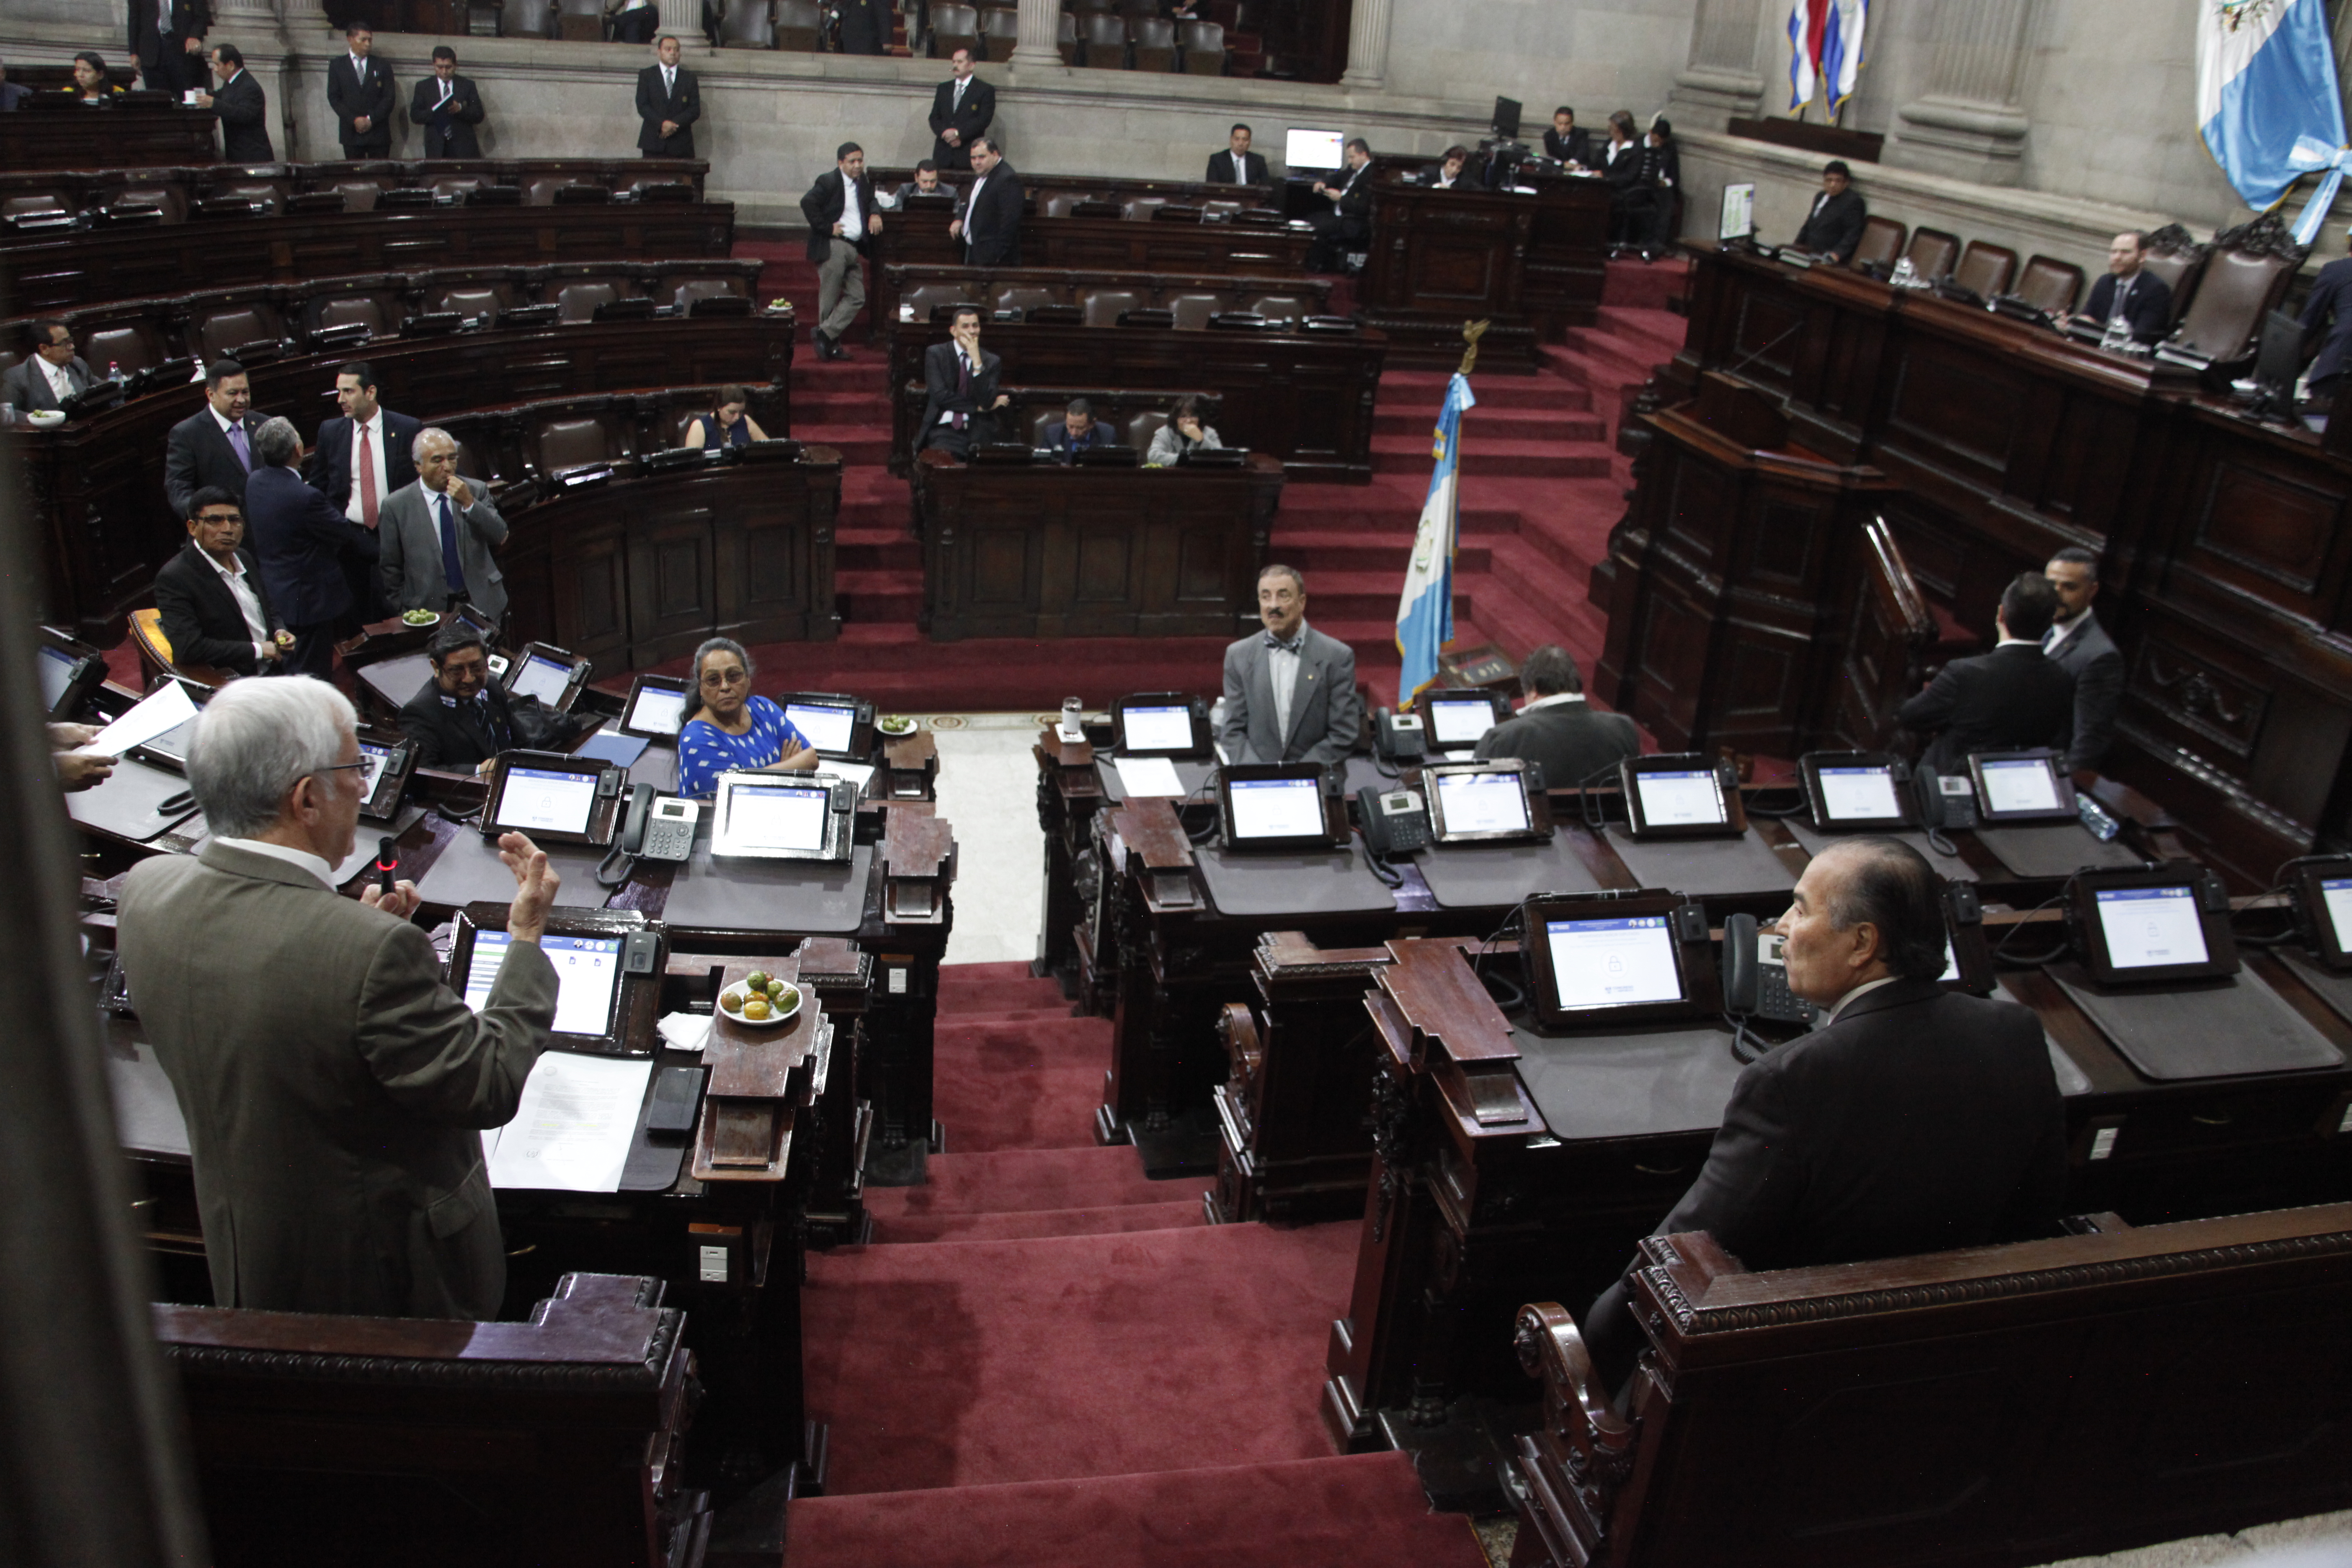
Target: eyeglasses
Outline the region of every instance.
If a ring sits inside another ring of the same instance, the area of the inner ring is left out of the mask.
[[[325,765],[312,771],[313,774],[341,771],[367,769],[373,764],[367,758],[352,763]]]

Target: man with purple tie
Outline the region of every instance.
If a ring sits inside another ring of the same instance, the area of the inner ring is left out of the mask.
[[[254,461],[250,441],[260,422],[249,413],[251,395],[248,377],[242,365],[231,359],[218,359],[207,365],[205,384],[206,407],[173,426],[168,434],[165,475],[166,495],[176,515],[187,517],[194,492],[210,485],[225,489],[242,504]]]

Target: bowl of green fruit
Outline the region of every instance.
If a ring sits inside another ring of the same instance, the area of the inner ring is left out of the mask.
[[[802,990],[792,983],[756,971],[746,979],[722,989],[718,1004],[723,1016],[757,1027],[777,1026],[793,1017],[802,1007]]]

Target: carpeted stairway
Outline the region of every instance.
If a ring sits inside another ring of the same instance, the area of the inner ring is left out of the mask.
[[[1055,985],[1007,963],[943,970],[935,1048],[936,1108],[949,1141],[922,1187],[867,1190],[874,1242],[812,1258],[803,1306],[810,1415],[831,1425],[828,1494],[792,1504],[786,1568],[1021,1565],[1101,1568],[1482,1568],[1485,1559],[1465,1518],[1433,1514],[1402,1455],[1333,1456],[1315,1414],[1328,1322],[1346,1300],[1358,1233],[1347,1223],[1292,1230],[1204,1224],[1201,1182],[1148,1182],[1131,1150],[1095,1146],[1090,1125],[1110,1047],[1108,1021],[1071,1018]]]

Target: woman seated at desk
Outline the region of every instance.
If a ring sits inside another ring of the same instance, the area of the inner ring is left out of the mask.
[[[727,447],[739,447],[768,439],[764,432],[747,413],[747,396],[741,386],[729,385],[719,388],[715,414],[697,416],[688,426],[681,443],[682,447],[715,450]]]
[[[730,771],[810,771],[816,767],[819,755],[772,700],[750,693],[753,668],[742,646],[730,638],[711,638],[698,647],[693,663],[694,679],[678,736],[678,793],[691,798],[713,796],[719,774]]]
[[[1189,395],[1180,398],[1171,411],[1170,421],[1153,435],[1144,463],[1150,467],[1171,466],[1182,454],[1197,449],[1222,449],[1222,443],[1214,428],[1205,426],[1201,417],[1198,399]]]
[[[72,73],[75,87],[69,90],[83,100],[97,103],[110,102],[122,89],[110,86],[107,68],[102,57],[94,51],[81,51],[75,54]]]

